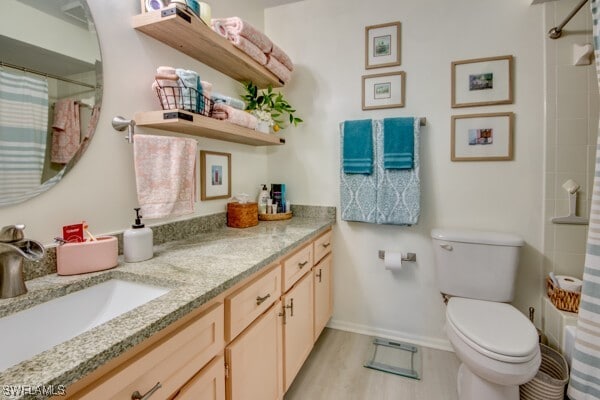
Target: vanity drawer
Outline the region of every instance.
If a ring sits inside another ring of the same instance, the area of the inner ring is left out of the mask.
[[[222,303],[218,303],[207,310],[204,314],[158,342],[135,357],[98,380],[90,390],[75,398],[104,400],[109,399],[132,399],[132,394],[136,391],[144,395],[159,383],[163,386],[155,392],[151,399],[168,399],[175,393],[206,364],[224,348],[223,327],[224,312]]]
[[[205,367],[184,386],[173,400],[225,400],[225,374],[224,357],[222,356],[216,358]]]
[[[272,270],[256,279],[225,299],[225,304],[226,322],[225,333],[226,342],[230,342],[259,316],[269,308],[281,296],[281,267],[277,264]]]
[[[283,262],[283,291],[286,292],[307,272],[312,268],[313,264],[313,243],[307,245],[292,255]]]
[[[316,264],[325,256],[331,252],[331,247],[332,231],[330,230],[322,235],[314,241],[314,264]]]

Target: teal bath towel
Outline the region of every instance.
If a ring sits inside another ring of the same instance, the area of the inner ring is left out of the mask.
[[[372,119],[365,120],[345,121],[343,124],[343,138],[342,147],[343,145],[342,160],[343,172],[347,174],[371,174],[373,170],[373,150],[372,127]]]
[[[412,169],[414,164],[414,118],[385,118],[383,124],[383,164],[385,169]]]

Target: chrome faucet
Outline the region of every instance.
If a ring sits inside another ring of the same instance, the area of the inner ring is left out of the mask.
[[[27,289],[24,282],[23,263],[23,259],[34,261],[39,261],[45,256],[45,250],[43,245],[36,241],[24,238],[24,234],[25,224],[6,226],[0,229],[0,298],[9,298],[18,296],[27,293]]]

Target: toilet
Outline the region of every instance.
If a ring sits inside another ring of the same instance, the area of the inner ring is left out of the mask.
[[[536,375],[541,361],[537,332],[534,325],[519,311],[508,303],[514,299],[514,286],[519,258],[519,250],[524,244],[523,239],[513,234],[456,229],[435,229],[430,233],[433,243],[437,278],[440,291],[448,300],[446,310],[446,334],[461,363],[457,377],[459,400],[519,400],[519,385],[528,382]]]

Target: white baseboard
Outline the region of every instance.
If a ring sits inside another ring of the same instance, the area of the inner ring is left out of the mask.
[[[453,352],[450,342],[446,339],[418,336],[399,331],[389,330],[343,321],[331,319],[326,327],[361,334],[380,337],[388,339],[406,342],[426,347]]]

